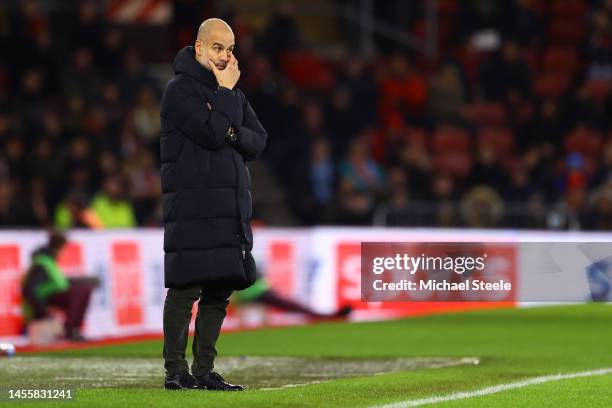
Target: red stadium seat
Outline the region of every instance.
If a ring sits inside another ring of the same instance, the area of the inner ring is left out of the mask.
[[[602,137],[600,133],[585,126],[578,126],[567,135],[565,139],[565,148],[567,152],[576,152],[588,157],[594,157],[598,155],[600,151],[600,147],[602,144]]]
[[[440,126],[434,131],[433,138],[433,149],[435,152],[462,151],[466,151],[470,148],[471,142],[470,136],[466,130],[460,128],[448,126]]]
[[[442,16],[456,16],[457,13],[459,9],[459,5],[457,1],[455,0],[439,0],[437,3],[438,13]]]
[[[462,117],[478,126],[501,126],[505,124],[507,120],[507,114],[506,109],[502,103],[488,102],[475,102],[465,106],[462,111]]]
[[[464,178],[469,174],[473,164],[473,159],[469,152],[443,152],[434,156],[433,163],[434,170],[438,172],[449,173],[458,178]]]
[[[292,81],[297,85],[305,89],[310,89],[327,90],[331,89],[333,82],[333,77],[330,70],[320,58],[313,53],[306,51],[297,51],[284,54],[281,58],[281,63],[283,70]]]
[[[612,81],[606,80],[589,80],[586,84],[587,88],[593,99],[599,100],[601,101],[606,99],[611,94],[612,86]]]
[[[484,144],[492,147],[495,151],[498,157],[503,157],[512,153],[515,145],[513,132],[508,128],[504,128],[500,127],[496,128],[492,127],[487,127],[479,131],[477,139],[479,144]]]
[[[570,18],[565,18],[555,19],[550,25],[548,38],[551,43],[572,46],[577,46],[584,38],[586,31],[586,20],[582,17],[574,17]]]
[[[577,50],[571,47],[555,46],[551,46],[544,52],[542,68],[547,72],[558,72],[570,74],[574,73],[579,66],[579,62]]]
[[[587,6],[586,1],[580,0],[558,0],[552,2],[552,14],[558,16],[570,16],[568,17],[576,16],[585,17],[587,12]]]
[[[570,83],[570,75],[565,73],[546,73],[536,76],[534,82],[534,93],[540,97],[547,97],[558,98],[566,92]]]
[[[413,127],[414,128],[408,128],[404,131],[403,135],[408,144],[413,145],[426,147],[429,137],[427,131],[421,128],[417,128]]]

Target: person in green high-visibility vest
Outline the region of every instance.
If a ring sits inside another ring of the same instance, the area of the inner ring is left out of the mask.
[[[94,285],[72,283],[64,276],[56,261],[58,255],[66,243],[65,236],[57,232],[50,232],[48,244],[38,249],[33,253],[31,264],[22,282],[23,313],[25,322],[28,323],[33,320],[49,318],[49,306],[61,308],[66,314],[66,319],[64,325],[64,335],[67,340],[80,341],[84,340],[80,330],[89,302]]]
[[[272,307],[279,310],[297,313],[301,313],[311,318],[319,320],[347,318],[353,311],[352,307],[346,305],[330,313],[322,313],[282,295],[272,288],[270,286],[266,279],[263,275],[258,274],[256,282],[250,287],[244,290],[235,292],[232,298],[232,303],[238,306],[248,304],[259,304]]]
[[[89,208],[101,223],[102,228],[130,228],[135,227],[137,223],[132,204],[128,200],[124,198],[125,182],[120,174],[114,174],[106,177],[103,183],[102,190],[94,196],[90,204]]]

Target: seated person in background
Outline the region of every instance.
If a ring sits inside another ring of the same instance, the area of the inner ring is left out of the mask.
[[[67,314],[64,326],[64,335],[67,340],[74,341],[85,341],[80,330],[88,305],[91,293],[95,286],[85,281],[71,282],[63,275],[56,261],[58,255],[66,243],[65,236],[57,232],[51,232],[47,245],[36,250],[32,256],[32,262],[22,282],[22,290],[24,306],[24,317],[26,324],[33,320],[49,318],[49,306],[59,307]]]
[[[256,282],[250,287],[244,290],[234,292],[232,299],[233,303],[238,305],[251,304],[259,304],[269,306],[283,311],[301,313],[315,320],[339,319],[348,318],[352,311],[351,306],[345,306],[332,313],[321,313],[281,295],[271,288],[263,275],[258,274]]]

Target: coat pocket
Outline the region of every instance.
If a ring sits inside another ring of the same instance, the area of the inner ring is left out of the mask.
[[[251,253],[245,245],[241,245],[240,250],[240,255],[242,263],[244,275],[244,280],[237,284],[236,290],[242,290],[247,288],[251,286],[255,283],[256,279],[256,264],[254,258]]]

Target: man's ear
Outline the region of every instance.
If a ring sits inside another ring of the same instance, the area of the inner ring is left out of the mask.
[[[201,40],[197,39],[195,43],[195,52],[196,56],[201,56],[203,53],[203,46],[204,46]]]

